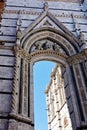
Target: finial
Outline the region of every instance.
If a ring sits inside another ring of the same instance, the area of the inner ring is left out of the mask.
[[[81,43],[80,47],[81,45],[81,50],[86,49],[87,47],[87,43],[84,36],[83,32],[81,31],[79,35],[79,38]]]
[[[83,32],[81,30],[79,37],[80,40],[82,44],[86,44],[86,42]]]
[[[21,14],[20,16],[21,12],[19,9],[18,15],[17,26],[21,26],[22,21],[21,18]]]
[[[71,14],[73,21],[75,30],[78,36],[79,36],[80,30],[81,32],[80,25],[76,19],[75,18],[73,14]]]
[[[44,5],[44,11],[48,11],[48,2],[45,2]]]
[[[19,44],[19,40],[18,39],[20,38],[21,34],[21,22],[22,24],[21,15],[20,16],[21,12],[19,9],[18,16],[17,24],[16,31],[17,29],[16,35],[17,39],[16,43]]]

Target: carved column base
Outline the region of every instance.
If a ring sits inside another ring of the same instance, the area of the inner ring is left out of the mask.
[[[30,119],[22,115],[11,113],[9,116],[10,120],[9,121],[9,125],[8,130],[34,130],[34,125]]]

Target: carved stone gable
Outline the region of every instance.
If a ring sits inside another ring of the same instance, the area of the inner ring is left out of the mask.
[[[57,19],[56,18],[53,14],[48,11],[43,11],[45,12],[41,12],[43,13],[30,25],[27,29],[23,31],[20,37],[20,39],[24,39],[22,38],[25,37],[27,35],[33,30],[39,29],[45,27],[45,28],[49,27],[54,28],[61,31],[63,33],[69,35],[67,36],[72,36],[73,39],[77,42],[78,42],[78,40],[72,32],[70,31]]]

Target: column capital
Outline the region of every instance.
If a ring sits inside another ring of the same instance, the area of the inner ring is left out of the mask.
[[[72,65],[77,64],[83,62],[87,59],[87,49],[83,50],[83,51],[79,53],[74,55],[67,58],[67,62],[70,64],[68,65]]]

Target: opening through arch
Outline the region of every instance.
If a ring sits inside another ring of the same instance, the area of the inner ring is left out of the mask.
[[[34,69],[34,114],[35,130],[43,130],[56,129],[60,130],[60,127],[65,130],[66,129],[72,130],[71,120],[70,117],[67,104],[66,99],[64,88],[64,82],[62,72],[63,70],[59,69],[61,68],[61,65],[53,62],[45,61],[41,61],[36,63],[35,62]],[[46,96],[45,98],[45,94],[46,92]],[[48,121],[48,126],[47,124]],[[48,114],[48,118],[47,116]]]
[[[46,87],[50,81],[50,74],[52,70],[52,68],[54,68],[56,64],[57,63],[46,61],[39,61],[41,62],[36,62],[34,65],[33,70],[34,68],[34,114],[35,112],[34,118],[35,126],[35,130],[40,130],[38,129],[42,130],[40,129],[45,130],[43,129],[48,130],[47,111],[46,102],[46,98],[45,93]]]

